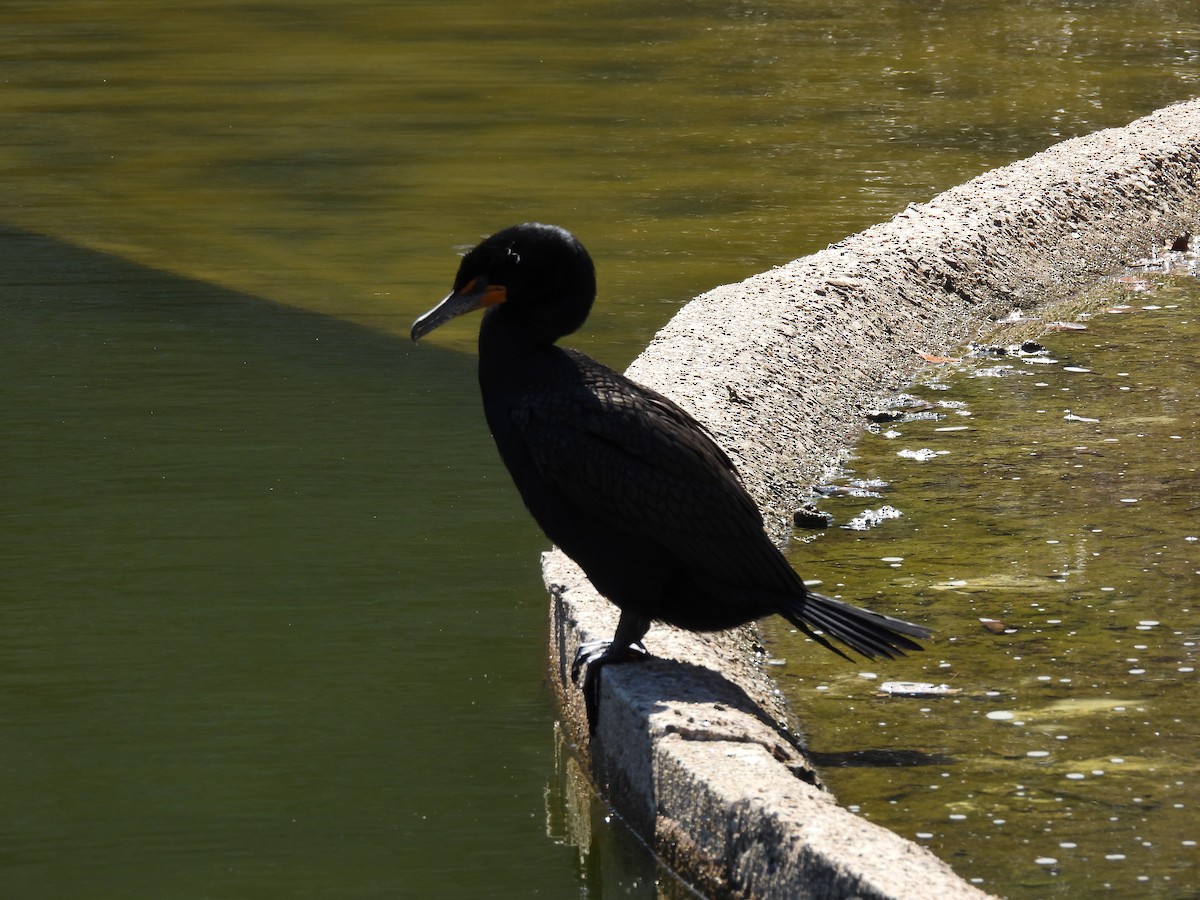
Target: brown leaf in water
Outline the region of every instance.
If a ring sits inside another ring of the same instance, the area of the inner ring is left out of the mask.
[[[1011,629],[1007,624],[1000,620],[988,618],[979,618],[983,629],[991,633],[1000,634],[1010,631],[1014,631],[1017,629]]]

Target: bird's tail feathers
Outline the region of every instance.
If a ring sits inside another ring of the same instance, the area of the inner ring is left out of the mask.
[[[933,633],[928,629],[903,620],[868,610],[809,590],[804,597],[795,599],[778,611],[786,619],[819,644],[845,658],[850,658],[822,635],[814,632],[813,628],[841,642],[868,659],[877,657],[894,658],[912,650],[920,651],[924,648],[911,638],[928,638]]]

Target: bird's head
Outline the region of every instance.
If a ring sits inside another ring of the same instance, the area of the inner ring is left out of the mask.
[[[435,307],[417,319],[412,328],[411,337],[415,341],[456,316],[478,309],[486,308],[528,331],[552,341],[578,329],[586,319],[595,296],[596,284],[593,262],[585,249],[568,231],[556,226],[534,223],[525,223],[499,231],[469,251],[461,261],[452,292]]]

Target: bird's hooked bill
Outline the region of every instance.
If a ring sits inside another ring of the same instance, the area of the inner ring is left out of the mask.
[[[481,277],[477,277],[462,287],[452,292],[433,308],[419,317],[412,326],[411,337],[415,342],[446,322],[458,316],[478,309],[503,303],[507,298],[505,285],[491,284]]]

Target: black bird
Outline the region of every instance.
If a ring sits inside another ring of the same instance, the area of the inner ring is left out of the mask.
[[[815,628],[866,657],[893,657],[922,647],[911,639],[930,636],[925,628],[809,591],[764,531],[762,517],[729,458],[699,423],[672,401],[575,350],[557,347],[554,341],[577,330],[587,318],[596,293],[595,270],[588,252],[569,232],[555,226],[528,223],[501,230],[470,250],[461,261],[451,294],[412,325],[414,342],[459,314],[486,307],[479,335],[479,377],[486,417],[501,456],[526,505],[549,539],[579,564],[597,590],[622,610],[614,640],[582,646],[573,668],[575,679],[584,663],[589,666],[583,687],[590,721],[594,728],[601,666],[646,652],[641,642],[653,620],[696,631],[724,630],[772,614],[780,615],[824,647],[849,659]]]

